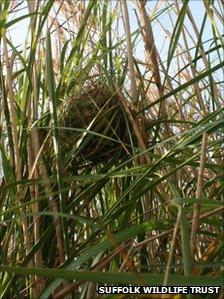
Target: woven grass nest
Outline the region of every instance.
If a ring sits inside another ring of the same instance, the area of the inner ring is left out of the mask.
[[[80,157],[90,161],[107,161],[113,157],[114,155],[119,156],[127,154],[130,149],[130,133],[131,127],[116,94],[106,84],[92,83],[84,87],[78,89],[66,100],[62,103],[59,109],[58,118],[60,128],[60,140],[62,145],[61,149],[63,154],[69,154],[73,150],[76,157]],[[103,136],[109,137],[105,139]],[[96,135],[100,134],[104,136]]]

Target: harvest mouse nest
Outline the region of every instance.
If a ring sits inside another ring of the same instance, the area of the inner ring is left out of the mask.
[[[130,149],[130,138],[133,137],[130,124],[120,102],[116,93],[109,88],[109,86],[104,83],[94,82],[96,83],[90,83],[75,90],[72,95],[65,99],[59,108],[58,113],[58,121],[60,128],[59,134],[62,153],[66,155],[73,151],[73,155],[84,158],[85,160],[94,161],[106,161],[115,155],[122,155],[127,154]]]

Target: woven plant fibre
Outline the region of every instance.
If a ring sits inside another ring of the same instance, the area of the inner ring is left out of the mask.
[[[129,123],[115,92],[114,92],[105,84],[95,82],[76,90],[73,95],[63,102],[58,111],[58,120],[61,128],[60,131],[60,139],[62,151],[65,153],[75,148],[76,148],[75,155],[80,155],[87,160],[91,160],[92,161],[109,159],[114,153],[124,154],[124,151],[128,152],[130,133],[130,128]]]

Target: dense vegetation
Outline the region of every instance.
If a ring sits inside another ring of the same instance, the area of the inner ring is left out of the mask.
[[[0,79],[0,155],[1,159],[0,194],[1,216],[0,229],[0,298],[96,298],[98,284],[169,285],[221,285],[223,281],[224,225],[223,221],[224,179],[224,101],[223,21],[224,15],[222,1],[205,0],[200,2],[201,23],[197,19],[191,1],[111,1],[107,0],[73,1],[5,1],[0,3],[0,48],[1,52]],[[19,26],[28,31],[26,40],[21,37],[21,46],[14,42],[14,30]],[[218,296],[203,295],[203,298],[222,298],[221,292]]]

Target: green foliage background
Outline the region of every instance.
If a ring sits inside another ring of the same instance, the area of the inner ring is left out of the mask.
[[[223,44],[223,8],[220,1],[202,1],[204,18],[202,24],[198,25],[189,8],[189,1],[155,1],[154,9],[150,10],[147,1],[133,1],[138,29],[131,33],[130,1],[51,1],[2,1],[0,5],[0,47],[1,51],[0,78],[0,146],[2,174],[0,184],[1,221],[0,226],[0,298],[96,298],[97,284],[194,285],[223,285],[223,238],[224,234],[223,211],[224,171]],[[161,15],[173,20],[171,31],[167,30],[168,48],[167,57],[160,57],[154,38],[156,34],[154,24],[159,24]],[[22,50],[14,44],[10,34],[11,28],[29,21],[28,36]],[[64,106],[69,111],[74,102],[80,110],[71,109],[72,126],[63,123]],[[138,42],[145,47],[145,56],[140,58],[135,55]],[[104,93],[92,94],[88,87],[103,86]],[[208,26],[212,32],[212,39],[204,40]],[[84,124],[76,126],[78,116],[82,118]],[[88,99],[82,97],[84,93],[88,93]],[[125,33],[119,34],[122,25]],[[85,101],[90,101],[85,111]],[[111,148],[117,148],[111,154]]]

